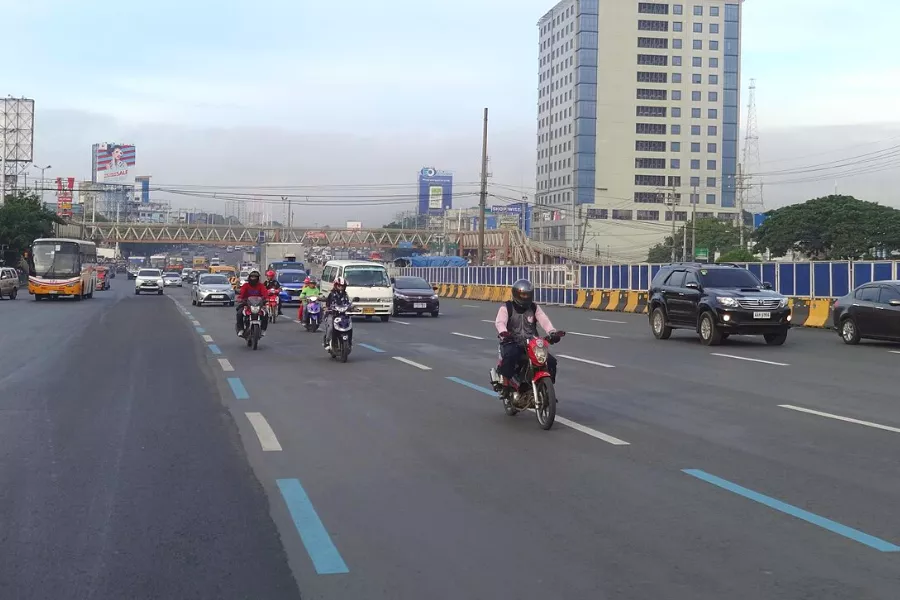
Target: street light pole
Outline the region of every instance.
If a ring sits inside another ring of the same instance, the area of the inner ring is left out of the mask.
[[[52,168],[52,165],[48,165],[45,167],[41,167],[35,164],[33,166],[37,169],[41,171],[41,186],[40,190],[41,190],[40,196],[42,208],[44,204],[44,194],[46,185],[45,176],[45,171]]]

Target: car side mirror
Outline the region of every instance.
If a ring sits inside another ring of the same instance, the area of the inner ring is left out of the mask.
[[[439,287],[437,286],[433,286],[433,290],[435,291],[438,291],[439,289]]]
[[[890,300],[889,301],[889,305],[892,306],[896,307],[900,307],[900,299],[892,299]]]
[[[769,282],[764,282],[762,288],[768,290],[774,289],[771,283]]]
[[[390,279],[391,284],[395,284],[395,279],[396,278],[392,277]]]
[[[691,289],[700,290],[700,285],[695,282],[691,282],[686,284],[685,283],[685,287]]]
[[[360,300],[360,298],[358,297],[354,297],[353,299],[352,297],[352,302],[359,302]]]

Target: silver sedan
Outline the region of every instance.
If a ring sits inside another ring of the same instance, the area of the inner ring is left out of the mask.
[[[205,304],[218,304],[235,306],[235,292],[232,286],[228,280],[224,275],[216,274],[206,274],[201,276],[198,282],[194,283],[191,290],[191,299],[192,305],[201,306]]]

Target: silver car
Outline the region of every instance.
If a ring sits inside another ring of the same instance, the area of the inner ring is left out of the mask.
[[[174,272],[167,272],[163,274],[164,287],[172,287],[170,286],[182,287],[183,285],[180,273]]]
[[[191,299],[192,305],[201,306],[204,304],[227,304],[231,306],[235,306],[235,292],[230,282],[224,275],[218,274],[205,274],[200,276],[199,280],[192,286],[191,295]]]

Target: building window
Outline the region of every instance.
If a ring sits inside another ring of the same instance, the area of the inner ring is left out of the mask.
[[[668,55],[638,54],[637,57],[637,64],[641,65],[660,66],[668,66]]]
[[[715,125],[709,125],[707,128],[707,135],[712,136],[716,136],[717,134],[717,126]]]
[[[699,102],[702,98],[701,93],[698,89],[697,91],[692,91],[691,94],[691,100],[695,102]]]
[[[716,178],[714,177],[707,177],[706,182],[706,187],[713,188],[717,187],[716,186]]]
[[[718,95],[717,91],[709,91],[708,94],[708,101],[711,102],[717,102],[718,100]]]
[[[679,124],[675,124],[671,125],[671,134],[674,135],[680,135],[681,133],[681,125]]]
[[[693,204],[699,204],[699,194],[693,193],[691,194],[690,195],[690,203]],[[695,217],[696,219],[707,218],[700,216],[704,213],[696,213]]]
[[[667,111],[666,107],[658,106],[636,106],[636,116],[641,117],[652,117],[665,118],[667,115]]]
[[[701,84],[702,82],[702,75],[700,74],[692,74],[692,83],[697,84]]]
[[[668,176],[667,188],[668,187],[680,187],[681,185],[681,177],[679,176]]]
[[[665,185],[665,175],[650,175],[636,174],[634,177],[634,181],[635,185],[643,186],[664,187]]]
[[[661,49],[668,49],[668,38],[644,37],[638,37],[638,48]]]
[[[670,144],[670,148],[672,152],[680,152],[681,148],[681,143],[679,142],[671,142]]]
[[[667,83],[667,73],[663,72],[641,72],[640,70],[637,74],[637,82],[642,83]]]
[[[664,158],[635,158],[635,169],[664,169],[666,165],[666,162]]]
[[[672,82],[675,83],[681,83],[682,81],[682,77],[681,73],[673,73],[672,76]]]
[[[691,152],[694,153],[699,153],[701,148],[701,146],[700,142],[692,142],[691,145]]]
[[[718,113],[717,109],[713,108],[709,108],[708,111],[708,118],[713,119],[717,119],[718,117]]]
[[[613,209],[612,214],[612,220],[632,220],[633,216],[633,211],[631,210]]]
[[[677,211],[673,214],[675,214],[675,221],[687,221],[687,211]],[[672,221],[672,212],[667,210],[666,215],[666,221]]]
[[[711,85],[718,85],[718,75],[716,74],[710,74],[708,77],[708,83]]]
[[[700,160],[698,159],[691,159],[690,164],[691,171],[692,170],[699,170],[700,168]]]
[[[636,210],[637,216],[637,220],[642,221],[659,221],[659,211],[647,210]]]
[[[702,33],[703,30],[702,23],[693,23],[693,32],[696,33]]]
[[[674,38],[676,39],[673,39],[673,49],[682,49],[683,45],[682,39],[678,38]]]
[[[680,101],[681,99],[681,91],[679,90],[672,90],[672,100],[675,101]]]
[[[716,160],[707,160],[707,170],[716,170],[717,166],[717,164]]]
[[[703,6],[701,5],[694,5],[693,8],[693,15],[696,16],[702,16],[703,14]]]
[[[638,203],[664,203],[664,194],[657,192],[634,192],[634,201]]]
[[[702,50],[702,40],[698,39],[694,39],[692,43],[692,46],[694,50]]]
[[[673,56],[672,58],[672,62],[673,66],[682,66],[682,57],[680,56]]]
[[[673,7],[673,14],[678,15],[682,15],[683,13],[683,5],[679,4],[674,4]]]
[[[666,124],[648,123],[636,123],[636,134],[662,135],[666,134]]]
[[[693,187],[698,187],[700,183],[700,177],[698,176],[691,176],[690,179],[690,186]]]
[[[718,68],[719,66],[719,59],[716,57],[711,57],[709,60],[709,65],[708,63],[709,68]]]
[[[706,197],[706,203],[712,205],[716,204],[716,194],[707,194]]]
[[[679,107],[673,107],[672,109],[671,116],[674,118],[680,118],[681,116],[681,108]]]
[[[714,51],[718,51],[719,49],[719,42],[716,40],[710,40],[709,43],[709,50]]]
[[[663,89],[656,89],[638,88],[636,91],[636,98],[639,100],[667,100],[667,90]]]
[[[719,24],[717,23],[711,23],[710,26],[710,34],[718,34],[719,32]]]
[[[711,6],[710,9],[710,16],[713,17],[718,17],[719,15],[719,7],[717,6]]]
[[[702,57],[700,57],[694,56],[696,57],[692,57],[692,66],[695,67],[702,67]]]
[[[673,169],[680,169],[680,159],[674,158],[670,160],[670,168]]]
[[[691,117],[694,118],[701,118],[701,109],[699,108],[692,108],[691,111]],[[692,131],[694,127],[696,127],[699,129],[699,126],[693,126],[692,127]],[[699,136],[699,131],[695,134]]]
[[[725,4],[725,13],[724,18],[726,22],[737,22],[739,15],[739,5],[735,4]]]
[[[673,31],[676,32],[682,32],[683,30],[683,22],[679,22],[675,21],[677,22],[673,22]]]
[[[635,145],[635,150],[641,152],[666,152],[666,141],[646,140],[636,140]]]
[[[659,15],[668,14],[668,4],[653,3],[641,2],[638,6],[638,12],[645,14],[657,14]]]
[[[668,21],[652,20],[638,20],[638,29],[644,31],[668,31]]]
[[[717,151],[717,144],[715,143],[708,143],[707,146],[707,152],[710,153],[716,153]]]

